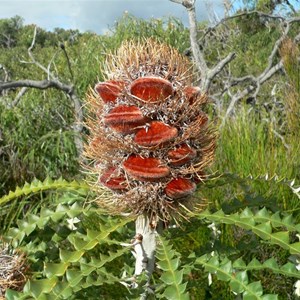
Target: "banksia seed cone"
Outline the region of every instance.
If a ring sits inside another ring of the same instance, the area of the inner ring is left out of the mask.
[[[7,289],[12,289],[18,291],[22,290],[27,280],[28,264],[24,253],[11,249],[9,245],[5,243],[0,240],[0,299],[4,299],[5,293]]]
[[[136,215],[146,213],[154,221],[158,218],[166,222],[177,213],[181,214],[182,207],[190,207],[195,201],[193,195],[196,189],[196,184],[204,179],[204,169],[212,162],[215,148],[215,135],[208,123],[208,117],[201,109],[207,101],[207,97],[201,94],[199,88],[192,86],[192,67],[188,60],[173,49],[148,39],[145,43],[136,44],[129,42],[124,43],[115,55],[108,58],[105,72],[108,79],[95,85],[95,91],[88,96],[90,119],[88,123],[90,130],[89,142],[86,146],[85,155],[93,160],[92,170],[99,175],[97,184],[108,189],[112,193],[107,197],[99,198],[99,203],[116,213],[129,212]]]

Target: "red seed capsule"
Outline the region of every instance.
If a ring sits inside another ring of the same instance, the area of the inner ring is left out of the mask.
[[[113,124],[109,126],[113,131],[122,135],[126,135],[134,133],[138,131],[142,125],[141,123],[130,123],[126,124],[125,123],[121,124]]]
[[[112,109],[104,118],[104,123],[107,125],[125,123],[138,123],[138,122],[142,123],[146,120],[145,119],[142,112],[138,107],[134,106],[121,105]]]
[[[145,124],[147,120],[143,115],[142,111],[136,106],[130,106],[123,105],[116,107],[109,112],[104,118],[104,123],[108,126],[113,130],[121,134],[129,134],[134,132],[139,129],[139,127]]]
[[[105,186],[112,190],[123,190],[127,188],[127,183],[126,178],[122,175],[118,175],[116,169],[117,168],[111,167],[105,171],[99,179],[99,182],[103,184]]]
[[[136,134],[134,138],[134,140],[137,144],[141,146],[148,147],[155,146],[172,140],[177,137],[178,133],[178,130],[174,127],[168,125],[162,122],[158,121],[154,121],[152,122],[151,122],[149,127],[140,129]]]
[[[170,161],[170,165],[174,166],[176,166],[174,167],[183,165],[188,162],[189,162],[196,157],[197,153],[197,151],[186,144],[181,144],[180,146],[173,150],[170,150],[167,155]]]
[[[175,178],[167,184],[166,189],[165,187],[165,192],[167,196],[173,199],[178,199],[186,197],[194,193],[196,189],[196,184],[190,180],[185,178]]]
[[[150,102],[155,102],[160,101],[165,99],[173,94],[173,87],[171,83],[169,81],[159,77],[143,77],[135,80],[131,85],[130,90],[131,94],[145,101]]]
[[[115,102],[117,98],[121,93],[123,89],[125,84],[123,81],[111,80],[110,81],[102,82],[96,84],[95,89],[98,93],[102,99],[105,103],[110,102]]]
[[[196,100],[197,96],[201,95],[200,94],[200,88],[198,87],[192,86],[188,86],[183,89],[185,90],[183,90],[186,97],[190,103],[191,104]]]
[[[170,171],[167,166],[163,165],[162,161],[156,158],[151,157],[147,158],[144,158],[140,156],[132,155],[122,164],[126,172],[132,177],[138,180],[145,181],[150,181],[150,182],[158,180],[165,177],[169,175]]]

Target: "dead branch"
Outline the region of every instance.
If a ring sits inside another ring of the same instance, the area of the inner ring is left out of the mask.
[[[0,92],[6,89],[16,88],[23,87],[35,88],[40,89],[44,89],[53,88],[64,91],[68,94],[72,93],[73,87],[69,85],[64,84],[59,81],[51,80],[44,80],[40,81],[32,80],[19,80],[21,81],[16,81],[0,82]]]
[[[290,25],[295,22],[299,22],[300,18],[292,18],[292,19],[284,21],[283,27],[285,27],[284,31],[280,38],[276,41],[269,57],[268,58],[268,63],[265,69],[257,77],[251,76],[252,84],[247,87],[243,90],[236,93],[231,97],[231,101],[227,109],[221,125],[222,126],[224,125],[226,120],[234,109],[235,104],[249,94],[254,93],[252,97],[256,97],[262,84],[263,84],[279,71],[283,69],[283,63],[282,58],[278,63],[274,64],[274,61],[277,54],[282,43],[287,37],[290,30]],[[298,41],[300,37],[300,33],[294,38],[294,42]]]
[[[11,104],[11,107],[13,107],[17,106],[19,102],[23,96],[26,92],[27,91],[27,87],[22,87],[20,91],[19,91],[17,95]]]
[[[37,32],[37,28],[35,26],[32,42],[28,50],[28,54],[31,60],[29,63],[32,63],[39,67],[42,71],[46,73],[48,79],[39,81],[37,80],[28,80],[12,81],[0,82],[0,92],[14,88],[22,88],[10,106],[13,107],[17,105],[25,92],[25,88],[34,88],[44,90],[50,88],[54,88],[63,92],[69,97],[72,102],[74,106],[75,117],[75,121],[72,127],[74,133],[74,140],[78,155],[81,156],[83,149],[83,142],[81,137],[81,133],[83,128],[83,113],[81,101],[76,92],[75,88],[72,84],[68,84],[64,83],[57,78],[50,70],[51,65],[57,53],[55,53],[49,64],[47,68],[45,67],[36,60],[32,52],[35,44],[36,36]],[[70,71],[70,63],[68,60],[68,66]],[[64,48],[65,56],[67,51]],[[28,63],[28,62],[23,61],[23,63]],[[71,75],[73,75],[71,71]]]
[[[208,68],[203,52],[200,48],[198,43],[197,32],[197,23],[195,7],[195,0],[169,0],[176,3],[181,4],[187,9],[189,19],[190,31],[190,38],[191,48],[196,67],[200,75],[200,88],[203,93],[207,93],[210,87],[212,81],[224,68],[228,63],[234,59],[236,53],[230,53],[223,59],[219,62],[212,68]]]
[[[300,22],[300,17],[297,17],[286,19],[282,16],[269,14],[254,10],[255,11],[247,11],[236,14],[232,16],[227,16],[214,25],[207,28],[202,34],[201,38],[197,40],[197,25],[195,7],[195,0],[169,0],[182,5],[186,8],[189,18],[191,48],[197,70],[199,71],[200,77],[200,87],[203,93],[209,93],[212,82],[220,73],[225,71],[227,66],[234,60],[235,56],[234,52],[229,53],[226,57],[222,59],[211,68],[208,67],[204,54],[202,49],[204,46],[204,39],[210,34],[216,31],[217,27],[223,25],[225,26],[228,21],[246,16],[256,15],[268,23],[268,20],[278,21],[282,29],[282,34],[274,44],[273,48],[268,58],[267,65],[259,75],[255,76],[251,74],[248,74],[239,78],[235,78],[229,75],[222,80],[222,91],[210,96],[217,104],[222,100],[219,98],[227,94],[231,100],[223,118],[222,126],[233,110],[235,106],[235,104],[247,96],[250,95],[255,98],[258,94],[262,85],[276,74],[278,71],[283,69],[283,64],[282,60],[278,60],[278,53],[283,41],[286,39],[293,23]],[[231,88],[242,84],[243,88],[233,92]],[[300,33],[294,38],[294,42],[299,42],[300,38]],[[202,48],[198,45],[201,44]],[[248,86],[244,86],[248,83]]]
[[[48,69],[46,68],[36,60],[32,52],[33,49],[35,44],[36,36],[37,32],[37,28],[35,25],[33,36],[32,42],[29,48],[28,49],[28,54],[30,58],[32,63],[33,63],[46,73],[48,76],[48,81],[50,78],[55,79],[56,79],[54,75],[50,72],[49,67]]]

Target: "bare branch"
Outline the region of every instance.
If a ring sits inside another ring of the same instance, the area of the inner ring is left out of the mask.
[[[169,0],[172,2],[179,4],[183,4],[183,1],[179,0]]]
[[[61,42],[60,47],[63,51],[67,61],[68,67],[71,77],[72,81],[74,79],[73,72],[72,73],[71,63],[67,52],[64,44],[62,43]]]
[[[32,50],[35,44],[36,36],[37,32],[37,28],[35,25],[34,32],[32,42],[29,48],[28,49],[28,54],[31,59],[32,63],[34,63],[36,65],[48,75],[48,80],[53,79],[57,79],[51,72],[37,61],[35,59],[34,54],[33,56]]]
[[[173,0],[169,0],[183,5],[187,10],[189,19],[190,29],[189,27],[190,33],[190,38],[191,48],[196,67],[200,75],[200,88],[203,93],[207,93],[211,84],[212,80],[221,72],[228,63],[234,59],[235,55],[236,54],[232,53],[228,54],[222,61],[220,61],[217,65],[210,69],[207,65],[204,55],[200,48],[198,43],[197,32],[197,24],[195,6],[195,0],[185,0],[181,1]]]
[[[271,53],[268,58],[268,64],[262,73],[255,78],[252,78],[252,84],[246,88],[241,92],[236,93],[232,98],[229,106],[228,107],[222,122],[221,126],[223,126],[226,120],[233,110],[236,103],[237,102],[253,92],[254,92],[253,96],[256,97],[259,91],[260,86],[264,83],[280,70],[283,68],[283,63],[281,59],[277,64],[274,65],[275,58],[278,53],[279,48],[288,35],[290,29],[290,25],[295,22],[299,22],[300,18],[298,16],[297,18],[293,18],[289,20],[284,20],[284,24],[285,28],[281,36],[275,43]],[[300,37],[300,33],[294,38],[294,42],[298,42]]]
[[[83,150],[83,143],[80,134],[83,128],[83,114],[81,102],[80,98],[77,95],[73,85],[68,85],[61,82],[57,80],[44,80],[40,81],[32,80],[19,80],[21,81],[0,82],[0,92],[7,89],[16,88],[35,88],[43,90],[45,89],[52,88],[62,91],[67,94],[67,95],[72,101],[74,105],[75,115],[75,122],[72,127],[75,134],[74,140],[77,150],[79,157]],[[16,98],[12,105],[12,106],[16,105]]]
[[[181,2],[187,9],[189,19],[190,29],[190,37],[191,47],[196,66],[198,70],[201,75],[201,80],[203,80],[208,68],[203,54],[199,47],[198,43],[197,42],[197,25],[196,14],[195,10],[194,1],[193,1],[188,4],[190,4],[188,7],[185,1]]]
[[[236,94],[232,96],[231,101],[228,107],[222,122],[221,127],[225,125],[226,120],[233,110],[234,107],[237,102],[253,92],[254,90],[257,95],[258,90],[262,84],[272,77],[273,75],[283,68],[283,62],[281,61],[275,65],[271,68],[267,70],[267,69],[259,76],[254,80],[254,84],[249,86],[242,91],[237,93]]]
[[[59,90],[61,90],[67,93],[68,94],[72,92],[73,87],[69,85],[64,84],[59,81],[52,80],[44,80],[40,81],[32,80],[22,80],[18,81],[0,82],[0,92],[3,90],[8,89],[22,87],[27,87],[40,89],[55,88]]]
[[[11,106],[17,105],[20,99],[25,92],[25,88],[35,88],[43,90],[45,89],[52,88],[62,91],[71,99],[74,106],[75,114],[75,121],[72,127],[75,134],[74,137],[74,141],[77,151],[79,157],[83,150],[83,142],[80,134],[83,128],[83,112],[82,108],[81,99],[77,95],[75,89],[73,85],[63,83],[55,76],[51,73],[50,68],[53,61],[57,53],[56,52],[46,68],[36,60],[32,52],[35,44],[37,32],[37,27],[35,27],[34,30],[32,42],[28,50],[28,54],[31,60],[31,62],[37,66],[47,74],[47,80],[38,81],[36,80],[25,80],[5,82],[0,82],[0,92],[12,88],[17,88],[21,87],[22,89],[16,97]],[[71,68],[69,59],[65,49],[62,49],[67,59],[68,67],[73,79],[73,74]]]
[[[200,42],[200,43],[204,40],[207,35],[217,29],[218,26],[225,25],[226,27],[226,23],[231,20],[243,17],[243,16],[258,15],[259,17],[263,17],[267,19],[272,19],[282,21],[286,20],[281,16],[277,15],[273,15],[265,13],[258,11],[254,10],[252,11],[247,11],[231,16],[227,16],[224,18],[223,18],[218,22],[214,25],[207,28],[203,33],[201,37],[198,42]]]
[[[287,20],[282,16],[269,14],[254,10],[255,11],[247,11],[231,16],[227,16],[219,21],[217,24],[208,28],[202,35],[201,39],[197,41],[197,24],[195,8],[195,0],[171,0],[170,1],[183,5],[187,10],[189,18],[190,30],[190,37],[191,47],[196,67],[200,74],[200,88],[203,93],[208,93],[209,90],[214,78],[220,74],[225,68],[235,57],[235,53],[230,53],[224,58],[211,68],[208,67],[203,52],[199,46],[208,34],[214,31],[219,25],[225,25],[228,21],[245,16],[257,15],[257,16],[266,20],[278,20],[282,27],[283,32],[279,39],[275,43],[273,48],[268,58],[267,65],[260,75],[256,77],[252,75],[244,76],[240,78],[231,78],[225,83],[225,87],[219,95],[224,95],[226,93],[231,97],[231,101],[228,107],[222,124],[223,124],[232,111],[236,102],[248,95],[251,94],[255,97],[258,95],[261,85],[273,76],[277,72],[283,67],[282,61],[276,62],[276,60],[279,48],[284,40],[287,36],[290,30],[291,24],[296,22],[300,22],[300,17],[295,17]],[[250,81],[249,85],[241,91],[240,90],[234,94],[231,93],[230,88],[239,84],[247,82]],[[294,41],[300,41],[300,33],[295,37]],[[217,95],[213,95],[214,99],[216,99]]]
[[[9,80],[9,73],[7,69],[6,69],[4,65],[0,64],[0,71],[3,70],[5,77],[4,75],[3,81],[5,82]]]
[[[13,107],[17,106],[19,102],[22,97],[26,92],[27,91],[27,87],[22,87],[21,89],[11,104],[11,107]]]
[[[204,91],[208,91],[211,83],[213,79],[214,78],[223,70],[225,66],[235,58],[235,53],[229,53],[224,59],[217,63],[217,64],[213,69],[209,69],[207,74],[205,78],[201,83],[201,90]]]

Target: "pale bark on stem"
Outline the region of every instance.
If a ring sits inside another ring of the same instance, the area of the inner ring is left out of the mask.
[[[156,240],[156,236],[161,232],[161,228],[152,228],[149,219],[149,217],[145,214],[138,216],[138,217],[135,223],[136,225],[136,234],[141,234],[143,238],[142,243],[143,252],[141,252],[141,257],[138,257],[136,261],[136,275],[140,275],[141,273],[142,266],[145,266],[145,270],[150,277],[153,272],[155,265],[155,258]]]
[[[201,75],[202,82],[208,69],[203,53],[200,50],[199,46],[197,42],[197,22],[194,1],[185,1],[183,5],[187,8],[188,15],[190,27],[189,29],[190,31],[190,39],[191,47],[196,67]]]
[[[136,260],[135,265],[135,277],[139,275],[144,271],[145,271],[148,278],[148,285],[150,282],[151,276],[155,268],[155,259],[156,243],[156,239],[157,235],[162,233],[163,227],[160,221],[155,229],[151,225],[149,217],[145,214],[142,215],[138,216],[135,223],[136,225],[136,242],[139,235],[142,235],[142,240],[139,244],[138,241],[135,245]],[[147,290],[142,296],[142,300],[147,298]]]

